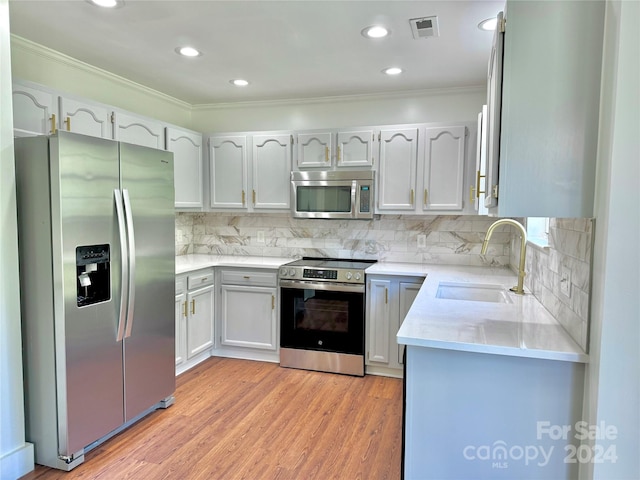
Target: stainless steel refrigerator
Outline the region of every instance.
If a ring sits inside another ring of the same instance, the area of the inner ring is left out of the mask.
[[[46,137],[18,138],[15,143],[19,238],[21,303],[24,351],[27,440],[34,443],[37,463],[69,471],[82,462],[87,451],[155,409],[172,404],[175,387],[174,293],[175,289],[175,227],[172,153],[124,143],[65,132]]]

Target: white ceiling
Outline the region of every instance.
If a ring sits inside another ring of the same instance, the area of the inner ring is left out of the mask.
[[[392,92],[485,85],[492,33],[480,31],[476,24],[501,10],[505,2],[488,0],[408,1],[331,0],[263,1],[176,0],[168,1],[125,0],[124,6],[116,9],[100,9],[83,0],[61,1],[10,0],[10,26],[14,34],[192,104],[303,98]],[[439,38],[413,39],[409,19],[438,15],[440,34]],[[366,39],[360,33],[364,27],[380,22],[393,32],[385,39]],[[174,49],[188,43],[204,52],[200,58],[184,58],[176,54]],[[382,75],[382,68],[400,65],[406,72],[396,78]],[[238,88],[228,82],[235,78],[245,78],[251,82],[248,87]]]

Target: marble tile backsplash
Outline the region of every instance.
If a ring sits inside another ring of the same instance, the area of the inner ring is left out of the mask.
[[[485,232],[495,219],[482,216],[413,216],[387,215],[371,220],[336,220],[294,219],[287,213],[275,214],[186,213],[176,213],[176,254],[181,255],[194,253],[269,256],[298,258],[305,256],[376,259],[380,261],[466,265],[509,265],[510,240],[512,235],[510,227],[502,227],[493,234],[485,260],[479,255]],[[418,238],[424,234],[424,246],[418,247]],[[264,235],[264,243],[258,242],[258,234]]]
[[[530,244],[527,248],[525,285],[583,349],[588,351],[589,314],[591,275],[592,244],[594,223],[592,219],[585,218],[569,219],[551,218],[549,226],[549,246],[543,248]],[[520,253],[519,238],[514,238],[511,248],[511,266],[517,265]],[[567,289],[562,287],[565,282],[563,277],[571,277],[567,295]]]

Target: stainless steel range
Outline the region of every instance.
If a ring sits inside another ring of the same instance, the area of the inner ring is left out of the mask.
[[[280,366],[362,376],[364,372],[365,278],[365,270],[376,260],[352,260],[317,258],[305,258],[283,265],[280,270],[281,310],[281,337]]]

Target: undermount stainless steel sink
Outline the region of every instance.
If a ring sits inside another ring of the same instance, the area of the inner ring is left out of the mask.
[[[440,282],[436,294],[436,298],[471,301],[498,303],[512,303],[512,301],[503,285],[491,284],[457,283],[451,282]]]

